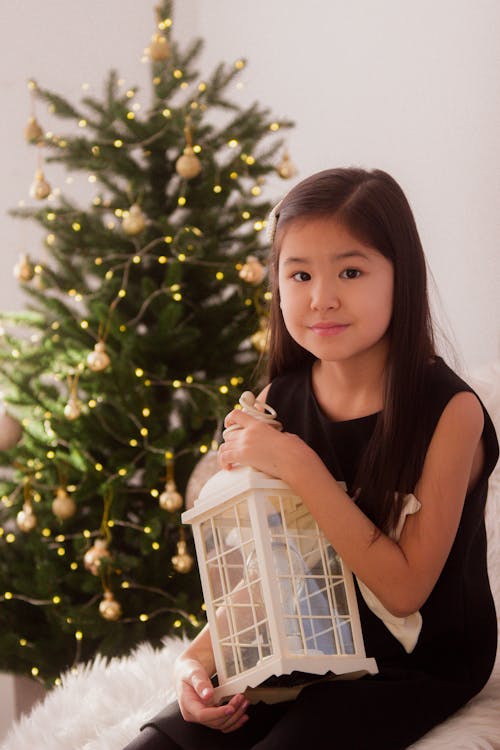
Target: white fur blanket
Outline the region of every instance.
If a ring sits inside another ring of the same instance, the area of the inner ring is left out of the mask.
[[[173,661],[185,645],[181,640],[167,639],[162,649],[155,650],[147,644],[142,645],[129,657],[107,661],[99,657],[75,673],[68,672],[62,679],[62,686],[54,689],[41,704],[36,705],[30,716],[24,717],[12,728],[0,750],[120,750],[136,735],[141,724],[175,698],[171,680]],[[459,712],[411,746],[411,750],[500,750],[500,659],[497,658],[496,668],[485,689]],[[487,513],[489,546],[488,561],[492,586],[498,612],[500,612],[500,482],[500,467],[498,465],[491,482]],[[477,389],[499,429],[500,403],[500,367],[496,366],[474,380]]]

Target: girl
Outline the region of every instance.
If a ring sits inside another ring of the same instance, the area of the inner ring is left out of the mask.
[[[294,702],[249,706],[243,695],[235,695],[227,705],[215,706],[210,676],[215,672],[210,637],[207,627],[186,649],[176,666],[178,702],[151,720],[128,749],[229,748],[265,750],[328,746],[352,750],[391,750],[405,748],[466,703],[485,685],[494,663],[497,642],[495,612],[487,577],[484,514],[488,479],[499,453],[492,421],[472,390],[435,353],[427,293],[425,260],[411,210],[398,184],[385,172],[338,168],[320,172],[295,186],[274,211],[274,235],[271,260],[273,295],[270,326],[269,383],[260,397],[276,410],[285,430],[281,433],[237,409],[228,415],[225,426],[237,425],[242,429],[229,431],[219,454],[223,469],[243,463],[284,480],[303,500],[332,545],[354,573],[366,653],[376,658],[379,674],[352,681],[319,682],[304,689]],[[411,622],[411,638],[397,638],[380,615],[382,610],[404,629]],[[409,496],[418,499],[396,542],[395,532]],[[346,493],[335,480],[346,482]]]

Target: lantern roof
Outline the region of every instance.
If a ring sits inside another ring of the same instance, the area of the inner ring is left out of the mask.
[[[241,466],[228,470],[222,470],[218,472],[209,479],[202,489],[199,496],[195,502],[193,508],[183,513],[182,518],[182,523],[192,523],[195,518],[214,509],[231,499],[235,499],[241,494],[250,490],[290,490],[287,484],[280,480],[247,466]]]

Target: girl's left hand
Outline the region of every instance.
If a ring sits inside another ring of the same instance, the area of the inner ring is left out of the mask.
[[[226,428],[236,425],[241,429],[235,429],[224,433],[224,442],[219,449],[219,462],[222,468],[230,469],[237,464],[251,466],[260,471],[287,481],[288,471],[299,454],[299,460],[303,461],[304,453],[311,450],[300,438],[290,433],[285,433],[239,410],[234,410],[227,415],[225,422]]]

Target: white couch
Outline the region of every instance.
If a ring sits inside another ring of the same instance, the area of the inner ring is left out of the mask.
[[[167,639],[160,651],[144,643],[129,657],[107,661],[99,658],[76,672],[63,675],[62,686],[53,690],[27,717],[23,717],[13,726],[0,750],[119,750],[134,737],[145,719],[153,715],[175,697],[171,681],[173,661],[185,645],[179,640]],[[484,690],[459,712],[411,746],[411,750],[500,750],[500,660],[498,656],[494,671]],[[500,606],[500,462],[491,480],[487,514],[489,549],[488,561],[492,586],[498,613]],[[485,403],[500,435],[500,364],[485,369],[469,379]]]

